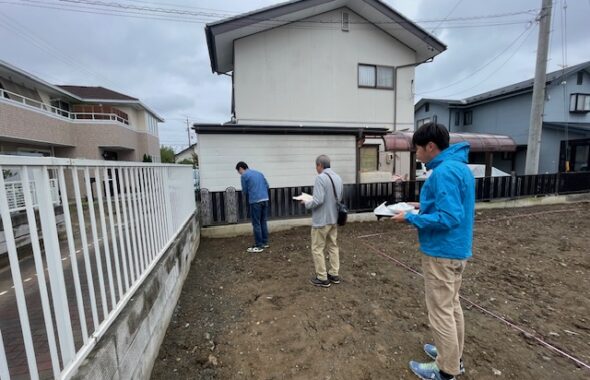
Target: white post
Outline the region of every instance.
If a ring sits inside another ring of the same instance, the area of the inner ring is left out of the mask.
[[[106,295],[106,291],[103,272],[99,241],[96,223],[96,218],[94,208],[94,204],[91,187],[89,167],[84,167],[84,176],[87,201],[88,203],[89,217],[91,224],[91,231],[93,239],[93,244],[98,275],[101,299],[104,318],[105,320],[108,315],[108,305]]]
[[[73,360],[75,355],[75,349],[64,276],[61,257],[61,250],[57,233],[53,202],[51,196],[49,182],[48,168],[45,166],[38,168],[33,169],[33,175],[36,186],[37,197],[47,265],[50,281],[50,285],[62,359],[64,366]]]
[[[5,352],[3,340],[1,330],[0,331],[0,380],[9,380],[10,376],[8,370],[8,366]]]
[[[106,218],[104,210],[102,192],[102,181],[100,175],[100,168],[96,167],[95,170],[95,181],[97,192],[97,202],[99,206],[99,215],[101,226],[101,230],[103,242],[104,254],[106,264],[107,268],[107,276],[109,284],[111,303],[113,310],[116,303],[116,298],[112,270],[110,250],[109,241],[109,237],[106,226]]]
[[[130,168],[126,168],[125,171],[125,179],[126,195],[129,212],[129,219],[131,237],[132,237],[134,265],[135,271],[133,281],[140,276],[139,259],[139,250],[137,241],[136,236],[136,214],[134,211],[132,199],[133,195],[131,191]]]
[[[22,167],[22,176],[23,194],[24,198],[30,237],[33,253],[36,272],[38,279],[42,309],[48,340],[50,355],[54,377],[58,377],[60,373],[60,364],[57,352],[57,348],[54,330],[53,318],[51,312],[51,308],[46,282],[43,258],[40,247],[34,208],[32,201],[30,183],[30,179],[27,166]],[[43,186],[35,186],[38,188]]]
[[[129,221],[127,217],[127,208],[125,202],[125,198],[126,198],[123,169],[119,168],[117,171],[120,187],[120,196],[125,235],[125,245],[123,245],[123,238],[120,214],[118,207],[117,210],[117,221],[119,228],[119,232],[121,244],[125,282],[126,286],[126,290],[128,290],[132,283],[134,278],[133,271],[132,249],[131,247],[129,231]],[[118,190],[115,188],[115,193],[117,197]],[[116,208],[120,205],[116,200]],[[125,247],[126,251],[122,248]]]
[[[115,264],[115,269],[117,281],[118,290],[119,294],[119,300],[122,299],[123,295],[120,266],[120,262],[115,229],[115,222],[113,216],[113,212],[111,198],[110,184],[114,185],[113,186],[113,191],[115,191],[116,182],[114,174],[114,169],[110,169],[111,171],[111,182],[105,186],[107,207],[109,219],[109,223],[111,235],[111,240],[113,251],[113,257]],[[105,168],[104,171],[104,175],[105,181],[108,177],[109,169]]]
[[[75,166],[72,170],[73,180],[75,196],[81,240],[84,259],[87,283],[88,283],[88,292],[90,297],[94,328],[96,330],[98,329],[99,323],[93,276],[91,267],[86,228],[83,206],[81,200],[82,200],[79,183],[78,170]]]
[[[169,168],[165,167],[163,170],[163,178],[164,198],[166,214],[167,224],[167,240],[171,239],[174,233],[174,222],[172,214],[171,200],[170,198],[171,196],[169,176]]]
[[[64,215],[64,219],[66,227],[66,232],[72,269],[79,316],[83,340],[85,344],[88,339],[88,334],[83,300],[78,266],[78,262],[75,248],[75,244],[69,207],[69,203],[64,173],[64,168],[60,166],[58,174],[59,185],[62,198],[61,198]]]
[[[0,213],[4,230],[10,266],[16,297],[17,305],[27,360],[30,375],[33,380],[38,380],[38,371],[30,327],[25,296],[21,275],[16,245],[15,242],[12,222],[8,206],[3,171],[0,165]]]

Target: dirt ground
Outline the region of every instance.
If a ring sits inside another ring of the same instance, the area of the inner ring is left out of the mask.
[[[260,254],[244,253],[251,237],[202,240],[152,373],[152,379],[408,379],[415,378],[408,368],[408,360],[428,361],[421,346],[431,340],[423,295],[423,279],[379,254],[383,253],[419,270],[420,262],[416,233],[411,227],[388,222],[352,223],[339,230],[342,283],[326,289],[313,287],[308,280],[313,273],[309,227],[271,234],[271,248]],[[466,298],[503,317],[586,363],[590,363],[590,203],[477,212],[474,241],[474,254],[465,271],[462,293]],[[589,379],[590,371],[538,344],[531,336],[515,330],[463,302],[466,323],[465,362],[467,373],[461,379]]]

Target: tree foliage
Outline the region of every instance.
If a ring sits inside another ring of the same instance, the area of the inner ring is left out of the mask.
[[[160,152],[161,162],[164,163],[174,163],[175,161],[174,157],[175,155],[174,151],[171,147],[165,146],[161,146],[160,148]]]

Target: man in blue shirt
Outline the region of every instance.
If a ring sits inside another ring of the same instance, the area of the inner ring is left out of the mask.
[[[464,341],[464,322],[462,309],[460,304],[459,291],[467,259],[472,256],[472,246],[475,200],[475,183],[473,175],[467,166],[469,149],[469,144],[465,142],[449,146],[449,134],[444,126],[434,123],[426,123],[413,134],[413,143],[416,149],[416,156],[432,173],[425,183],[420,193],[419,214],[399,213],[391,219],[397,222],[405,222],[413,225],[418,229],[425,286],[425,295],[428,314],[435,345],[425,344],[424,351],[435,361],[427,363],[410,362],[410,368],[421,379],[443,380],[454,379],[456,375],[464,373],[462,357]]]
[[[241,183],[242,191],[246,196],[249,204],[251,220],[255,239],[255,244],[247,249],[248,252],[256,253],[260,252],[269,247],[268,240],[267,216],[269,187],[266,179],[262,173],[258,171],[249,168],[245,162],[239,161],[235,167],[241,176]]]

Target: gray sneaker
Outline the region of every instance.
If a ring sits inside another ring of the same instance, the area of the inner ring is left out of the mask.
[[[436,346],[431,344],[425,344],[424,347],[424,351],[431,359],[436,360],[436,358],[438,354]],[[465,375],[465,369],[463,359],[460,359],[460,371],[461,375]]]

